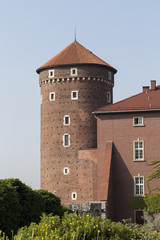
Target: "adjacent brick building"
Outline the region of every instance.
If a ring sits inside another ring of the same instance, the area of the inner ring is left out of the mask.
[[[114,104],[112,104],[113,96],[114,74],[118,71],[107,63],[96,56],[76,41],[75,41],[38,69],[41,94],[41,187],[48,190],[61,198],[63,204],[78,203],[90,202],[107,203],[107,216],[114,220],[120,220],[124,218],[130,218],[134,219],[139,210],[133,211],[130,207],[130,203],[133,197],[142,197],[147,193],[146,180],[148,175],[152,172],[152,167],[145,165],[153,160],[158,160],[160,156],[160,86],[156,87],[156,82],[151,80],[151,89],[144,87],[142,93]],[[159,184],[159,180],[152,181],[150,188],[153,188]],[[93,204],[88,203],[87,208]]]
[[[109,206],[108,211],[109,217],[117,221],[126,218],[130,218],[135,219],[139,213],[139,209],[135,210],[131,209],[130,204],[134,196],[135,197],[142,197],[148,193],[147,184],[147,176],[153,172],[153,168],[146,165],[152,161],[160,159],[160,86],[156,86],[156,81],[151,81],[151,88],[147,87],[143,87],[142,93],[111,105],[103,107],[95,111],[97,118],[97,138],[98,146],[97,150],[98,174],[98,200],[106,200]],[[150,181],[150,188],[153,189],[160,186],[160,179]]]

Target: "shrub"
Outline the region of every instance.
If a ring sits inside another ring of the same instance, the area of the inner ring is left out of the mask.
[[[43,212],[47,213],[45,214],[53,213],[53,215],[58,215],[62,216],[67,209],[63,208],[60,202],[60,199],[53,194],[47,191],[43,190],[33,190],[27,186],[18,179],[6,179],[4,180],[0,180],[0,229],[4,232],[9,236],[11,236],[11,232],[12,230],[15,234],[19,228],[26,225],[29,226],[31,222],[38,222]]]
[[[16,240],[21,239],[54,239],[73,240],[71,239],[78,240],[89,240],[93,239],[98,240],[110,239],[115,240],[115,239],[120,240],[130,240],[128,239],[136,240],[140,239],[138,230],[132,226],[125,226],[124,224],[120,223],[111,222],[110,220],[104,220],[97,217],[93,217],[89,214],[85,214],[82,216],[76,214],[70,215],[72,214],[65,213],[64,218],[63,216],[61,220],[58,216],[49,216],[43,215],[39,224],[32,223],[29,227],[25,227],[19,230],[17,234],[14,239]]]
[[[146,210],[150,213],[160,213],[160,193],[156,193],[158,194],[149,194],[147,195],[143,198],[133,198],[132,202],[131,203],[131,208],[136,209],[148,209]]]

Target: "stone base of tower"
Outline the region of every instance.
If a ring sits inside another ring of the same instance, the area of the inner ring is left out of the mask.
[[[79,214],[88,213],[92,214],[94,216],[98,216],[105,219],[108,218],[108,206],[107,201],[89,201],[91,202],[79,203],[70,203],[69,206],[72,211],[75,211],[79,213]]]

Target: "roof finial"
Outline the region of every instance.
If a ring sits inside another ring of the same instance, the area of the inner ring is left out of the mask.
[[[75,42],[76,40],[76,25],[75,27]]]

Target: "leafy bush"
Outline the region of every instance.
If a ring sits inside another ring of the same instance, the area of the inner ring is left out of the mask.
[[[158,194],[149,194],[147,195],[143,198],[134,198],[131,203],[131,207],[134,209],[148,209],[146,210],[150,213],[160,213],[160,193],[156,193]]]
[[[43,212],[47,214],[51,213],[56,214],[62,216],[65,210],[61,204],[60,199],[53,194],[47,191],[43,190],[33,190],[27,186],[18,179],[6,179],[4,180],[0,180],[0,229],[4,232],[9,236],[11,236],[11,232],[12,230],[15,234],[19,228],[26,225],[29,226],[31,222],[38,222]]]
[[[76,214],[70,215],[72,214],[65,213],[64,218],[63,216],[61,220],[59,216],[49,216],[43,215],[39,224],[32,223],[29,227],[25,227],[19,230],[17,234],[14,238],[14,240],[25,239],[48,239],[71,240],[103,240],[107,239],[114,240],[146,240],[144,239],[151,240],[149,239],[155,240],[160,239],[160,234],[156,231],[148,231],[145,227],[132,224],[128,223],[124,224],[119,222],[119,223],[112,222],[109,220],[104,220],[97,217],[93,217],[89,214],[85,214],[82,216]]]

